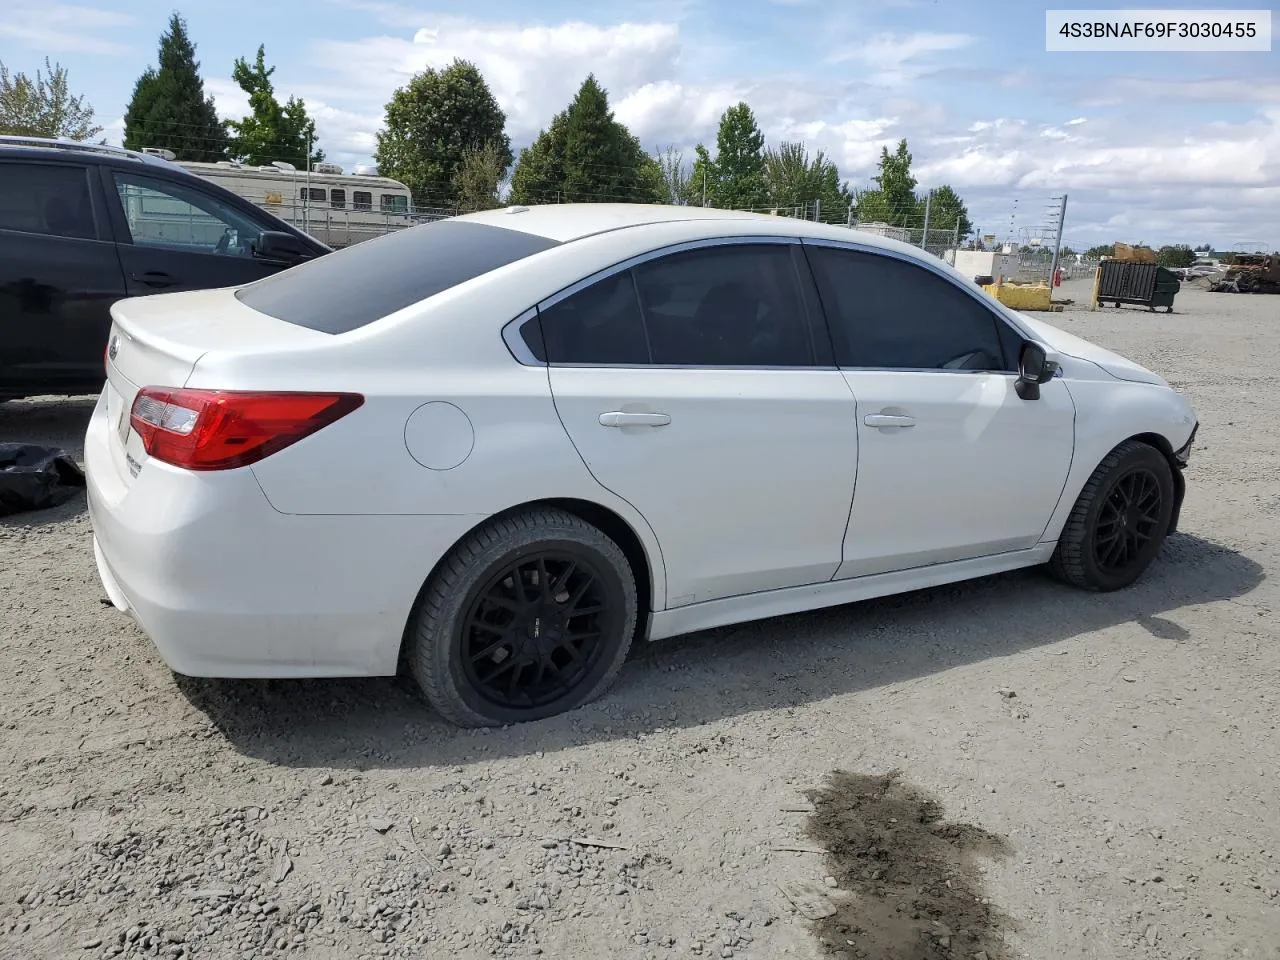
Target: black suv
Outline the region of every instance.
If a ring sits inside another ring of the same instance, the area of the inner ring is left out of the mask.
[[[104,382],[104,356],[110,324],[109,306],[121,298],[158,293],[239,285],[326,253],[331,249],[250,202],[160,156],[117,148],[24,137],[0,137],[0,400],[45,394],[73,395],[99,392]]]

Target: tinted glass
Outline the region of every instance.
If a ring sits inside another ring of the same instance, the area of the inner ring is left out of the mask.
[[[625,271],[597,282],[539,312],[546,359],[553,363],[606,364],[646,364],[651,360],[631,272]],[[538,344],[530,343],[531,348],[539,357]]]
[[[442,291],[493,270],[558,245],[557,241],[514,230],[466,221],[444,220],[408,228],[358,243],[242,287],[235,294],[245,305],[281,320],[330,334],[351,331]]]
[[[85,168],[73,166],[20,163],[0,163],[0,229],[71,238],[94,239],[96,234]]]
[[[243,258],[253,257],[253,246],[266,227],[260,222],[216,197],[185,185],[135,174],[116,172],[114,178],[134,245]]]
[[[903,369],[1008,370],[994,313],[955,285],[923,267],[888,256],[813,246],[807,248],[834,338],[837,361],[841,366]]]
[[[682,252],[641,264],[634,270],[655,365],[780,366],[812,365],[813,354],[790,247],[777,244],[735,244]]]

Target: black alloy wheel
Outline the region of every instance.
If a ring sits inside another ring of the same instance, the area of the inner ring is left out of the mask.
[[[636,629],[639,602],[634,572],[624,552],[606,533],[574,514],[553,507],[536,507],[494,518],[467,535],[440,562],[424,586],[408,628],[405,653],[408,665],[428,701],[445,718],[463,727],[493,726],[543,719],[580,707],[607,691],[623,665]]]
[[[522,556],[495,574],[477,590],[459,627],[463,669],[466,679],[485,700],[504,710],[528,710],[545,706],[571,693],[594,668],[605,646],[604,637],[614,635],[622,626],[623,611],[588,558],[569,550],[546,550]]]
[[[1112,591],[1128,586],[1144,572],[1158,554],[1167,535],[1174,510],[1175,488],[1173,469],[1166,455],[1150,445],[1132,439],[1119,444],[1103,459],[1083,487],[1062,530],[1048,567],[1057,577],[1077,587],[1094,591]]]
[[[1167,524],[1163,512],[1163,498],[1159,479],[1150,468],[1138,467],[1123,475],[1115,482],[1102,505],[1094,528],[1093,545],[1094,561],[1100,570],[1112,575],[1121,573],[1141,559],[1147,545],[1158,538]]]

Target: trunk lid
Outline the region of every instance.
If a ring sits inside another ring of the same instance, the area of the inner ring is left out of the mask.
[[[112,459],[123,483],[130,484],[148,457],[130,423],[130,413],[137,394],[143,386],[184,387],[201,357],[211,352],[245,351],[254,352],[312,343],[329,336],[271,318],[242,304],[234,295],[234,287],[129,298],[116,302],[111,308],[112,323],[106,361],[106,411],[111,431]]]

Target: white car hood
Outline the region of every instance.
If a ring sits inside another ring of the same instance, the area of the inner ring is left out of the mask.
[[[1122,356],[1067,332],[1044,321],[1019,312],[1018,319],[1049,347],[1062,354],[1091,362],[1118,379],[1164,386],[1169,386],[1166,380],[1150,370]]]

